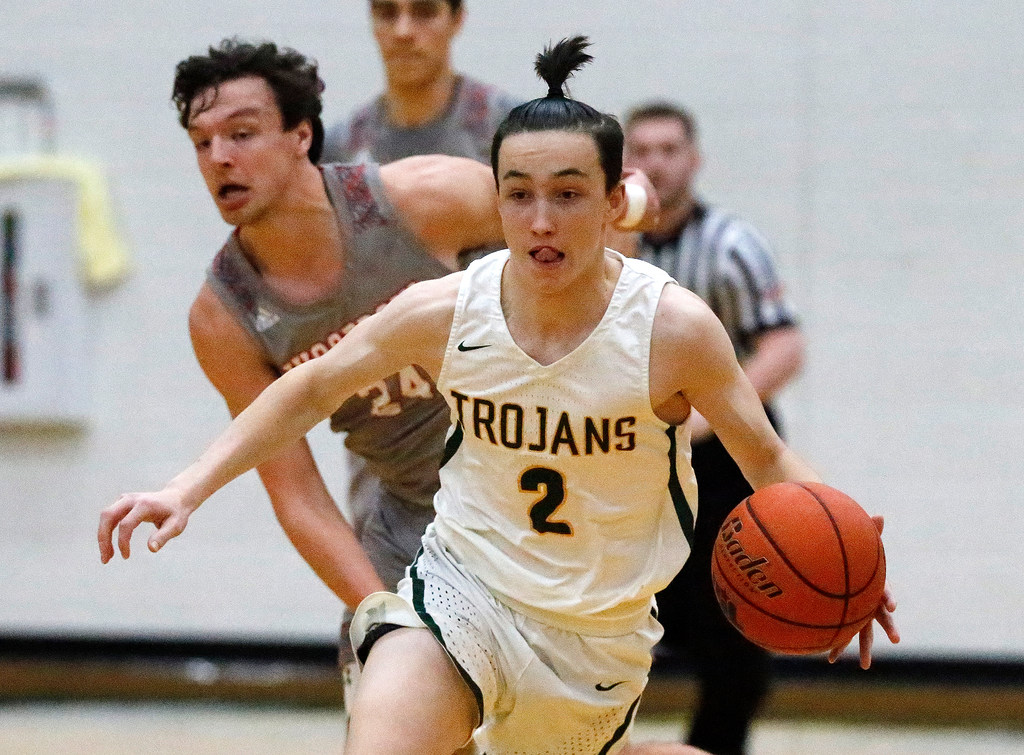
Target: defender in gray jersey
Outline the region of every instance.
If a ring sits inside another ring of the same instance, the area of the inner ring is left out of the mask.
[[[280,373],[325,353],[362,319],[377,310],[413,282],[439,277],[451,270],[430,252],[405,224],[386,195],[377,163],[353,165],[328,164],[321,167],[324,186],[342,236],[348,240],[345,249],[345,275],[313,302],[296,303],[283,296],[269,284],[242,247],[237,229],[214,259],[207,275],[207,284]],[[413,365],[349,398],[331,417],[331,429],[345,434],[345,447],[363,461],[370,478],[363,480],[363,490],[373,490],[363,505],[352,512],[354,530],[380,578],[390,587],[398,583],[419,546],[420,537],[433,515],[432,498],[439,485],[437,472],[448,422],[447,409],[428,376]]]
[[[455,72],[451,64],[451,44],[464,23],[465,11],[461,0],[369,0],[373,32],[383,63],[387,86],[382,94],[327,132],[323,161],[371,161],[386,163],[409,156],[432,153],[468,157],[485,163],[489,161],[491,140],[497,127],[518,100],[496,88]]]
[[[760,233],[740,218],[697,200],[692,184],[700,163],[694,119],[687,111],[670,104],[656,103],[632,109],[625,122],[626,163],[649,174],[663,204],[659,225],[643,235],[637,256],[661,268],[705,301],[722,322],[743,368],[763,403],[768,418],[778,428],[771,398],[795,376],[802,365],[804,345],[792,304],[786,296],[771,249]],[[658,599],[665,633],[657,651],[664,666],[690,659],[700,683],[698,706],[692,719],[688,741],[718,755],[740,755],[744,750],[751,720],[768,687],[770,655],[742,637],[723,616],[713,592],[709,568],[715,535],[730,510],[753,491],[735,462],[701,416],[692,418],[693,434],[692,462],[700,492],[700,509],[691,558]]]
[[[235,416],[280,375],[325,353],[356,325],[416,281],[439,277],[456,268],[461,251],[501,242],[489,170],[473,160],[439,156],[411,158],[382,167],[375,164],[316,166],[324,132],[319,118],[321,85],[314,65],[294,51],[227,40],[203,56],[192,57],[179,64],[173,95],[196,151],[199,168],[222,217],[236,228],[215,258],[190,313],[189,327],[199,363]],[[447,408],[422,370],[409,366],[365,388],[332,412],[332,429],[345,432],[347,447],[366,462],[379,489],[374,499],[383,503],[358,518],[354,533],[327,490],[304,440],[294,445],[258,469],[283,529],[308,563],[345,604],[354,608],[366,594],[396,584],[414,554],[423,530],[433,516],[432,497],[438,486],[437,470],[447,424]]]

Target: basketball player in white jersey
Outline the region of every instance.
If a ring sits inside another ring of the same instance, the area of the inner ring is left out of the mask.
[[[622,132],[615,120],[563,95],[562,84],[587,59],[581,37],[544,51],[536,67],[549,86],[549,95],[514,109],[495,135],[492,160],[507,251],[487,256],[464,272],[414,285],[353,329],[325,355],[295,368],[270,385],[197,460],[159,492],[124,495],[102,513],[99,537],[104,558],[113,554],[112,528],[126,556],[132,531],[144,520],[158,525],[148,544],[154,552],[184,529],[191,513],[215,490],[304,434],[349,395],[412,362],[427,371],[450,406],[452,420],[435,505],[437,516],[397,593],[375,593],[362,602],[353,623],[352,642],[365,665],[346,745],[348,753],[452,753],[473,745],[488,753],[619,753],[624,750],[660,630],[653,598],[685,561],[697,506],[686,421],[692,407],[707,419],[755,488],[787,480],[818,480],[817,475],[778,439],[738,362],[723,327],[707,306],[656,268],[604,248],[606,226],[626,211],[621,174]],[[892,595],[886,590],[875,617],[893,642],[898,641]],[[871,662],[871,623],[861,632],[861,663]]]

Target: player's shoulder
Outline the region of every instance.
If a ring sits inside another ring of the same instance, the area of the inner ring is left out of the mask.
[[[470,170],[476,172],[485,171],[489,176],[491,170],[477,161],[466,157],[437,154],[425,154],[405,157],[380,166],[381,178],[387,182],[429,181],[448,176],[453,172]]]
[[[657,266],[639,258],[626,256],[618,252],[612,252],[620,259],[623,267],[623,274],[627,276],[626,280],[627,284],[633,286],[674,287],[678,288],[678,282],[668,273]]]
[[[436,334],[445,333],[450,329],[458,298],[463,272],[457,272],[438,278],[412,283],[390,302],[380,313],[383,339],[389,342],[409,342],[423,341],[422,345],[430,342]]]
[[[374,99],[358,107],[347,116],[330,127],[325,133],[322,162],[347,162],[360,159],[360,154],[370,154],[375,136],[379,131],[379,110],[378,99]]]
[[[356,138],[373,130],[375,125],[379,120],[380,106],[380,95],[359,105],[349,113],[346,117],[336,124],[335,128],[339,134],[343,134],[350,139]]]
[[[464,192],[480,189],[490,184],[491,178],[490,168],[470,158],[435,154],[410,156],[380,166],[380,178],[385,188],[394,201],[400,205],[407,196],[414,205],[418,204],[429,208],[429,201],[439,195],[448,200],[461,197]]]
[[[720,321],[708,305],[698,295],[678,284],[671,282],[664,286],[656,311],[654,327],[661,337],[682,344],[698,341],[706,335],[709,330],[715,330],[722,326]]]
[[[207,279],[200,287],[189,309],[188,316],[189,329],[193,336],[217,337],[226,333],[232,325],[236,325],[236,320],[216,291]]]
[[[606,248],[606,254],[612,254],[617,256],[621,261],[624,268],[628,270],[634,275],[642,278],[668,281],[673,279],[668,274],[656,266],[639,258],[629,256],[615,250],[610,250]]]
[[[659,302],[659,311],[663,310],[672,317],[704,317],[709,314],[714,317],[713,313],[708,305],[698,295],[671,279],[664,287]]]
[[[695,379],[700,379],[701,374],[715,365],[721,365],[735,359],[733,347],[721,321],[700,297],[679,285],[670,285],[665,287],[656,311],[651,338],[652,374],[670,375],[673,391]]]
[[[458,74],[459,95],[466,98],[504,96],[505,93],[499,87],[470,76],[463,74]]]

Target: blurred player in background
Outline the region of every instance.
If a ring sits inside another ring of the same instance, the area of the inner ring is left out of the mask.
[[[695,120],[685,109],[666,103],[651,103],[634,108],[625,118],[625,164],[644,171],[658,191],[662,212],[657,227],[642,234],[638,256],[662,269],[687,288],[700,296],[724,324],[739,360],[774,426],[778,427],[771,399],[798,374],[804,359],[804,340],[777,270],[773,252],[761,234],[743,220],[699,199],[693,185],[701,163]],[[658,596],[659,619],[666,629],[656,655],[667,663],[685,653],[694,665],[700,685],[698,705],[687,741],[719,755],[738,755],[744,751],[750,723],[767,690],[770,673],[770,655],[742,637],[725,618],[715,598],[709,571],[714,537],[731,508],[754,491],[707,421],[697,413],[692,418],[693,464],[701,497],[692,556],[674,581]]]
[[[467,157],[488,163],[492,136],[498,124],[518,101],[498,89],[453,71],[450,46],[464,23],[465,9],[461,0],[370,0],[369,4],[373,33],[381,55],[386,79],[385,91],[346,120],[327,131],[323,162],[373,161],[383,163],[414,155],[435,153]]]

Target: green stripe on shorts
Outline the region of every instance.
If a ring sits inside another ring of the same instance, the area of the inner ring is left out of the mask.
[[[418,575],[415,561],[410,567],[410,576],[413,588],[413,605],[416,612],[434,635],[453,663],[473,693],[478,707],[479,722],[483,723],[484,709],[482,692],[477,684],[448,649],[439,626],[426,610],[424,597],[425,583]]]

